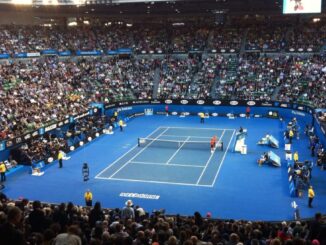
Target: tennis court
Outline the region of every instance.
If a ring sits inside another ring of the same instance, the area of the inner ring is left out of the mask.
[[[102,179],[118,181],[129,181],[168,184],[194,186],[213,187],[220,171],[227,153],[230,151],[230,147],[235,131],[234,129],[206,128],[174,127],[159,127],[149,135],[143,138],[135,139],[135,146],[116,160],[103,170],[95,178]],[[210,140],[214,135],[218,137],[217,147],[212,153],[210,150]]]

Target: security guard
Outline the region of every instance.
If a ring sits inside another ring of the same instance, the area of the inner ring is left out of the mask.
[[[293,159],[295,163],[299,161],[299,159],[298,152],[296,151],[293,156]]]
[[[89,189],[85,192],[84,196],[86,204],[86,206],[91,207],[92,207],[92,202],[93,196],[90,190]]]
[[[59,164],[59,168],[62,168],[63,166],[62,160],[63,162],[64,153],[60,150],[59,149],[58,158]]]
[[[315,196],[315,194],[312,186],[310,186],[308,190],[308,201],[309,199],[308,204],[309,208],[312,208],[312,202]]]
[[[5,162],[0,162],[0,167],[1,181],[2,182],[6,181],[6,167],[4,163]]]
[[[292,129],[290,129],[289,132],[289,143],[292,144],[292,140],[294,136],[294,133]]]
[[[114,114],[114,120],[117,121],[118,119],[118,111],[115,111]]]
[[[202,112],[200,112],[199,115],[200,119],[200,123],[204,123],[205,114]]]
[[[124,123],[123,120],[120,120],[119,123],[120,131],[124,131],[123,130]]]

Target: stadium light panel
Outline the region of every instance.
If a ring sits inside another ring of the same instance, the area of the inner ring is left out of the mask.
[[[11,3],[17,5],[32,5],[32,0],[12,0]]]

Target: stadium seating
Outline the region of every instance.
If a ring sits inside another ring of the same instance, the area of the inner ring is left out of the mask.
[[[18,53],[41,52],[45,50],[70,51],[73,55],[64,59],[55,55],[23,60],[0,60],[0,141],[8,140],[87,110],[90,104],[96,102],[105,103],[136,99],[179,99],[183,98],[204,99],[213,98],[222,99],[272,100],[305,104],[321,108],[326,108],[326,80],[325,57],[321,50],[325,43],[325,25],[284,26],[284,24],[247,26],[239,25],[222,26],[194,24],[190,26],[170,27],[150,23],[146,25],[123,26],[119,24],[65,28],[56,25],[50,28],[29,26],[0,26],[0,53],[12,58]],[[0,244],[4,236],[1,232],[2,225],[8,221],[5,214],[10,214],[12,206],[17,206],[23,212],[25,233],[22,238],[33,244],[50,244],[58,240],[63,233],[75,234],[85,244],[151,244],[155,245],[240,244],[286,244],[309,244],[315,239],[319,239],[320,244],[325,241],[322,236],[323,232],[317,235],[312,232],[315,226],[308,222],[283,224],[263,222],[229,221],[213,220],[208,213],[204,218],[198,212],[192,217],[166,216],[161,212],[147,214],[139,207],[134,207],[136,216],[123,221],[120,209],[101,209],[99,205],[92,209],[69,204],[54,205],[45,203],[33,210],[28,200],[13,201],[0,194]],[[109,123],[103,118],[87,118],[76,123],[73,129],[31,140],[29,144],[19,146],[20,163],[38,162],[56,155],[59,148],[65,149],[87,139],[88,133],[108,127]],[[74,57],[77,50],[98,50],[102,53],[120,48],[133,48],[133,57],[123,57],[102,55],[98,57]],[[290,195],[295,196],[302,187],[300,180],[292,178],[289,183]],[[36,209],[41,210],[44,223],[36,225],[31,218]],[[281,166],[280,157],[269,151],[269,158],[275,166]],[[292,164],[288,174],[294,177]],[[277,55],[265,55],[258,52],[269,52]],[[298,51],[306,55],[291,54]],[[274,147],[279,145],[274,140]]]

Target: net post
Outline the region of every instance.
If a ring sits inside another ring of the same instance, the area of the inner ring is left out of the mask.
[[[139,148],[140,146],[140,138],[137,138],[137,142]]]

